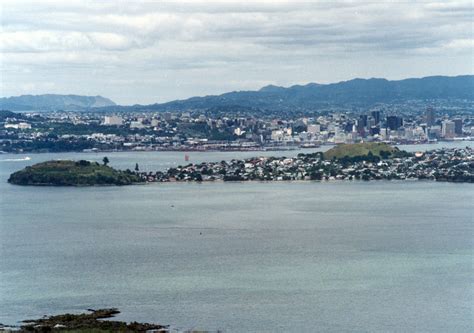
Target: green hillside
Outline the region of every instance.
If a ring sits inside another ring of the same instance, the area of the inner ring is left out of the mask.
[[[21,185],[66,186],[80,186],[103,185],[126,185],[143,182],[139,176],[131,172],[117,170],[105,165],[101,165],[95,162],[91,162],[83,160],[77,162],[68,160],[58,160],[56,161],[50,161],[39,163],[16,172],[10,175],[8,182],[14,184]]]
[[[373,142],[365,142],[367,143],[345,144],[337,145],[329,150],[323,154],[325,159],[331,160],[334,159],[350,158],[366,156],[370,154],[378,157],[382,159],[394,156],[401,152],[400,150],[385,143]]]

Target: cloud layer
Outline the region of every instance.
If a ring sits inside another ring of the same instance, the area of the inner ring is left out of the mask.
[[[309,1],[305,2],[265,1],[248,3],[224,1],[217,3],[191,1],[182,3],[108,1],[28,1],[8,0],[1,3],[1,25],[0,46],[2,70],[1,95],[55,93],[100,94],[126,104],[155,102],[234,90],[256,89],[266,84],[287,85],[310,82],[331,82],[358,77],[384,77],[396,79],[411,76],[473,74],[473,6],[471,1],[414,2],[386,1]]]

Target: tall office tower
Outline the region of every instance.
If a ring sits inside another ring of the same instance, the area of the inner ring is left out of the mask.
[[[430,127],[434,125],[436,120],[436,115],[434,110],[432,107],[428,107],[425,114],[426,120],[427,125]]]
[[[351,122],[349,122],[345,124],[344,129],[345,132],[349,133],[353,131],[353,125],[355,125]]]
[[[458,118],[453,120],[455,128],[454,130],[456,135],[462,135],[463,133],[462,126],[463,128],[463,123],[462,119]]]
[[[375,122],[375,126],[379,125],[380,123],[380,111],[373,111],[372,110],[371,115]]]
[[[401,117],[393,116],[387,116],[386,120],[387,122],[387,128],[389,128],[391,130],[396,130],[401,127],[403,123],[403,119]]]

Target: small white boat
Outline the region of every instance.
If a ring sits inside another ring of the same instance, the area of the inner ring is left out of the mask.
[[[32,159],[28,156],[27,156],[23,158],[15,158],[2,160],[2,161],[9,162],[25,161],[28,161]]]

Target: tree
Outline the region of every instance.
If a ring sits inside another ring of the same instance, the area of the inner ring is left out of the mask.
[[[106,166],[108,166],[106,165],[110,162],[108,158],[109,157],[104,157],[102,161],[103,161],[103,165]]]
[[[135,166],[135,171],[138,172],[139,170],[139,166],[137,162]]]

